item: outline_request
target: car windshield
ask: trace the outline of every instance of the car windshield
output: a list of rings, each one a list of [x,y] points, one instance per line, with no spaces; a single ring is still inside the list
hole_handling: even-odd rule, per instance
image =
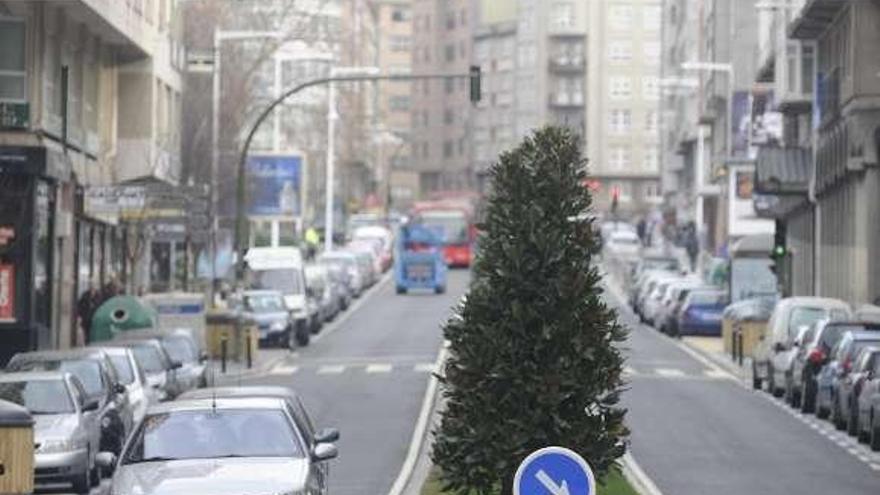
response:
[[[872,347],[877,346],[880,341],[880,336],[875,337],[867,338],[861,338],[853,341],[853,343],[848,353],[849,356],[854,357],[858,356],[860,352],[864,349],[868,347]]]
[[[421,219],[421,223],[439,235],[444,242],[449,243],[457,243],[466,242],[468,237],[468,226],[466,218],[463,214],[446,213],[424,213]]]
[[[821,308],[809,307],[797,307],[792,310],[789,322],[788,331],[789,337],[792,338],[796,336],[800,327],[811,325],[824,317],[828,314],[827,310]]]
[[[70,373],[79,379],[87,396],[94,398],[100,396],[104,390],[104,383],[102,374],[100,369],[100,365],[97,361],[84,359],[75,359],[73,360],[35,360],[22,362],[15,371],[57,371]]]
[[[145,373],[157,373],[166,371],[160,352],[155,347],[148,345],[139,345],[131,347],[135,356]]]
[[[677,260],[673,258],[649,258],[644,260],[642,266],[644,270],[654,270],[677,271],[679,268],[679,264]]]
[[[157,461],[167,461],[191,459],[208,459],[230,457],[303,457],[303,450],[289,421],[281,410],[263,409],[220,409],[215,411],[205,410],[169,412],[148,416],[136,433],[123,459],[123,464]]]
[[[182,363],[188,363],[197,361],[197,355],[188,339],[181,337],[167,337],[162,340],[163,346],[170,358],[174,361]]]
[[[134,381],[134,370],[133,370],[128,355],[111,355],[110,360],[116,371],[120,382],[125,385],[131,385]]]
[[[75,412],[75,408],[69,393],[63,380],[32,380],[17,382],[0,382],[0,399],[20,405],[28,409],[31,414],[39,415],[46,414],[66,414]]]
[[[279,291],[286,295],[289,294],[302,294],[304,289],[301,271],[296,269],[289,269],[256,270],[252,272],[252,280],[251,285],[254,289],[263,290],[272,290]]]
[[[265,295],[245,295],[244,299],[245,309],[254,313],[268,313],[285,311],[285,307],[283,299],[280,295],[267,294]]]
[[[863,327],[855,325],[848,325],[828,324],[822,331],[819,337],[819,344],[827,350],[833,349],[847,331],[860,331]]]
[[[724,303],[726,298],[725,294],[721,292],[699,291],[694,291],[690,293],[690,305],[719,305]]]

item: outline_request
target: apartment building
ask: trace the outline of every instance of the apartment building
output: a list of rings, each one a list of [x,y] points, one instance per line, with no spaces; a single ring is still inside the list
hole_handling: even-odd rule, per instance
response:
[[[876,27],[880,19],[880,7],[874,2],[814,0],[798,0],[777,5],[765,15],[761,68],[757,78],[773,80],[777,93],[776,105],[784,117],[784,141],[779,148],[762,149],[758,157],[756,190],[765,196],[763,214],[777,220],[777,225],[784,230],[788,255],[783,266],[786,293],[809,294],[841,298],[853,304],[872,302],[880,295],[880,236],[874,215],[880,208],[878,169],[880,149],[880,84],[876,76],[880,68],[876,53],[880,35]]]
[[[66,347],[81,341],[75,308],[78,297],[91,285],[99,285],[126,272],[124,233],[112,218],[100,218],[86,207],[84,199],[90,188],[132,180],[175,181],[179,174],[180,65],[183,59],[178,26],[174,22],[175,0],[79,0],[65,3],[0,1],[0,188],[0,358],[1,363],[17,351],[39,348]]]
[[[470,115],[469,86],[466,78],[439,80],[425,80],[414,85],[412,95],[412,122],[414,135],[411,154],[412,169],[419,174],[419,192],[422,197],[436,191],[470,189],[473,185],[473,169],[469,147]],[[473,7],[471,0],[413,0],[412,71],[418,74],[436,73],[467,74],[471,62]]]
[[[586,149],[590,171],[597,178],[596,203],[599,209],[608,210],[616,196],[618,212],[622,214],[643,214],[658,206],[662,199],[660,188],[660,137],[659,128],[662,6],[659,1],[603,0],[587,3],[588,32],[589,36],[586,71],[587,97]]]

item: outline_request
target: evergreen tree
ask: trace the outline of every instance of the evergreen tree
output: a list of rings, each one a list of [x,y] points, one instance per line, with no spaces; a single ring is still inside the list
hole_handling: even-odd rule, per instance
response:
[[[585,185],[586,169],[577,138],[565,129],[550,127],[536,132],[513,151],[503,154],[491,170],[492,191],[489,195],[470,292],[443,330],[451,345],[442,380],[446,405],[435,439],[432,459],[442,469],[443,483],[453,494],[510,495],[516,466],[532,451],[552,444],[569,448],[581,454],[602,478],[625,451],[624,440],[629,433],[623,423],[625,410],[619,407],[623,359],[617,346],[626,339],[626,330],[617,323],[617,314],[602,301],[601,277],[592,261],[600,246],[586,213],[591,209],[591,196]]]

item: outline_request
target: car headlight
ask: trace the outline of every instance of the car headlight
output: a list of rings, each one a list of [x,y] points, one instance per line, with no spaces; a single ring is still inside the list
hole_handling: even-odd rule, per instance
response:
[[[37,451],[44,454],[69,452],[80,449],[85,448],[85,442],[81,439],[48,439],[48,440],[39,441],[40,445]]]
[[[286,327],[285,323],[280,321],[276,321],[270,325],[270,330],[275,331],[282,331],[286,329]]]

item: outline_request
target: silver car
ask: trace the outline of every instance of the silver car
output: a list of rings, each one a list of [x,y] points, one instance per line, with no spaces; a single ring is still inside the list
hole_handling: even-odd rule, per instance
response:
[[[158,395],[156,390],[150,387],[143,369],[136,359],[132,350],[126,347],[100,347],[108,355],[117,373],[119,381],[128,390],[129,404],[132,411],[133,424],[139,423],[143,418],[149,405],[158,403]]]
[[[206,369],[206,355],[200,353],[191,331],[179,328],[160,338],[160,342],[168,354],[173,363],[180,363],[180,367],[175,372],[180,392],[207,386]]]
[[[37,484],[54,483],[71,483],[76,493],[88,493],[90,489],[99,479],[95,461],[99,450],[101,431],[100,420],[97,414],[100,402],[96,399],[88,399],[78,379],[69,373],[55,372],[20,372],[0,375],[0,399],[20,405],[28,409],[34,418],[35,456],[35,480]]]
[[[327,480],[321,464],[337,456],[336,446],[331,443],[320,443],[310,448],[298,432],[290,405],[283,399],[258,398],[212,399],[178,401],[160,404],[149,410],[145,419],[130,438],[117,464],[111,487],[111,494],[172,495],[189,495],[199,493],[227,495],[327,494]],[[101,457],[102,465],[112,461],[111,455]]]

